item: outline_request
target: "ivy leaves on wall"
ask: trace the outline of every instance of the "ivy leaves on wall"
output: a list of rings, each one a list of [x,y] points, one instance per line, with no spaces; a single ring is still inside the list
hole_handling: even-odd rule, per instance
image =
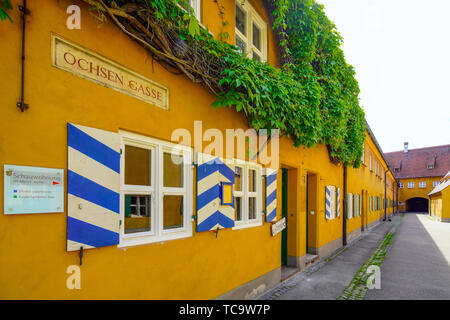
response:
[[[11,5],[9,0],[0,0],[0,20],[3,21],[7,19],[12,23],[12,19],[10,17],[7,13],[7,11],[11,9]]]
[[[343,41],[335,26],[327,17],[324,12],[324,7],[313,0],[266,0],[272,8],[274,19],[274,29],[278,32],[280,39],[280,44],[284,49],[283,60],[287,69],[294,70],[298,82],[307,79],[311,86],[319,86],[319,94],[318,99],[320,114],[319,142],[327,145],[331,158],[344,164],[359,167],[362,154],[365,135],[365,120],[363,111],[358,101],[359,88],[353,67],[346,62],[341,46]]]

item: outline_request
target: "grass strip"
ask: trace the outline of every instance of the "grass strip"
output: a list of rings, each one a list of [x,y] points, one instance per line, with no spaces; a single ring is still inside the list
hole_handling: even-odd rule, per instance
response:
[[[380,267],[384,260],[386,256],[388,250],[392,242],[393,237],[395,236],[395,232],[404,216],[403,213],[400,218],[397,220],[392,228],[385,236],[378,247],[372,255],[363,265],[356,273],[355,275],[348,285],[337,299],[338,300],[364,300],[367,294],[368,290],[366,283],[368,279],[372,274],[368,274],[367,271],[368,267],[374,265]]]

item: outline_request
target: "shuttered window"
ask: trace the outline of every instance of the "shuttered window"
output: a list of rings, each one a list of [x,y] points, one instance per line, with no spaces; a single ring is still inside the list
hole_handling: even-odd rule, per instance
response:
[[[350,219],[353,217],[353,195],[350,193],[346,195],[347,207],[346,206],[347,214],[347,218]]]
[[[275,220],[277,216],[277,171],[272,169],[266,168],[265,187],[266,193],[265,202],[265,207],[264,209],[266,213],[266,222],[271,222]]]
[[[339,188],[337,188],[336,195],[336,213],[337,217],[340,217],[341,207],[341,189]]]
[[[327,186],[325,189],[325,208],[326,218],[331,220],[335,218],[336,212],[336,187],[334,186]]]
[[[71,251],[101,247],[119,244],[119,210],[120,202],[119,198],[120,180],[120,139],[117,133],[74,124],[68,124],[68,206],[67,229],[67,250]]]
[[[192,152],[190,148],[127,132],[120,131],[122,156],[121,166],[123,170],[120,192],[121,237],[120,246],[124,246],[150,243],[182,238],[192,236],[192,189],[193,185],[192,176]]]
[[[236,191],[236,182],[235,187],[234,195],[236,199],[239,198],[240,208],[236,208],[236,217],[238,209],[240,212],[240,220],[235,220],[235,229],[258,226],[262,225],[263,205],[262,196],[263,198],[262,167],[256,164],[235,160],[235,172],[239,171],[240,173],[239,177],[240,191]]]

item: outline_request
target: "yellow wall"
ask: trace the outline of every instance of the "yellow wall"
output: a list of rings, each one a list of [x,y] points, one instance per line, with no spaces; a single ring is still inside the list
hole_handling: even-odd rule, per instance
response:
[[[225,133],[226,128],[248,128],[245,116],[230,109],[212,109],[213,96],[200,85],[168,72],[151,58],[145,50],[121,32],[110,22],[100,26],[98,21],[92,18],[83,2],[76,1],[82,8],[82,30],[67,30],[66,25],[66,9],[74,1],[33,1],[28,4],[32,14],[27,18],[25,99],[31,108],[22,113],[15,107],[20,95],[21,26],[17,6],[20,1],[13,0],[11,15],[15,23],[3,22],[0,31],[0,37],[8,42],[7,50],[0,51],[0,71],[7,79],[0,88],[0,165],[9,164],[67,169],[67,123],[69,122],[115,132],[125,130],[164,140],[170,140],[173,129],[186,128],[193,134],[194,120],[203,120],[203,131],[214,127]],[[82,290],[70,290],[66,289],[66,267],[78,263],[78,252],[66,252],[66,211],[62,214],[0,215],[0,299],[207,299],[214,298],[275,269],[280,267],[281,234],[272,238],[269,222],[260,227],[238,230],[225,229],[220,231],[217,239],[214,232],[195,233],[189,238],[120,249],[114,246],[85,251],[82,268]],[[325,219],[325,185],[334,185],[343,188],[343,167],[330,162],[326,146],[320,145],[314,148],[294,147],[291,140],[285,137],[280,140],[280,165],[291,169],[289,176],[298,182],[292,187],[294,196],[290,203],[292,214],[288,218],[291,232],[288,254],[300,257],[306,253],[306,193],[305,178],[309,171],[318,174],[317,197],[317,245],[322,246],[342,236],[342,217],[329,221]],[[170,89],[170,110],[162,109],[52,67],[50,38],[52,33],[59,35],[142,74]],[[383,194],[384,184],[363,167],[348,171],[348,192],[359,193],[366,188],[370,194]],[[215,16],[216,4],[212,1],[203,1],[203,22],[216,36],[220,32],[219,19]],[[269,30],[269,62],[276,66],[278,62],[274,37]],[[234,26],[234,0],[223,1],[227,20]],[[278,177],[278,220],[281,216],[281,172]],[[348,232],[361,226],[360,217],[349,220]],[[261,1],[250,1],[264,17]],[[377,153],[372,141],[367,137],[366,144]],[[3,180],[0,184],[0,199],[3,204]],[[378,213],[368,218],[369,223],[380,217]],[[234,41],[233,27],[229,38]]]
[[[435,216],[442,219],[450,219],[450,188],[448,187],[436,194],[435,194],[430,197],[431,202],[430,205],[430,211],[431,215]]]

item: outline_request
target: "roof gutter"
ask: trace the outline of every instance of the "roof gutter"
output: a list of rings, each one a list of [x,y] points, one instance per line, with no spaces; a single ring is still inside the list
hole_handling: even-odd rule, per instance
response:
[[[393,176],[396,183],[398,183],[398,181],[397,179],[391,170],[389,163],[385,158],[384,156],[384,152],[382,151],[381,147],[378,142],[376,138],[367,121],[365,121],[366,127],[366,129],[369,134],[369,135],[374,142],[377,148],[377,149],[381,155],[382,158],[386,164],[388,169],[387,172],[390,172],[392,176]]]

